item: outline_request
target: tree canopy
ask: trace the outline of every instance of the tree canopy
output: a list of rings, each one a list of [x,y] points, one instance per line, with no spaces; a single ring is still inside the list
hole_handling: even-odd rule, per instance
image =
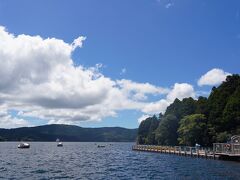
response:
[[[151,117],[150,117],[143,121],[141,123],[138,129],[138,143],[141,144],[156,144],[155,137],[155,131],[159,124],[160,119],[155,116]]]
[[[155,116],[142,121],[139,127],[138,134],[138,143],[143,144],[150,144],[173,145],[177,144],[192,145],[198,143],[204,146],[211,146],[215,142],[223,142],[228,140],[233,135],[240,134],[240,77],[237,73],[227,77],[226,80],[218,87],[213,87],[211,92],[208,98],[200,96],[197,100],[191,98],[185,98],[181,101],[177,99],[167,107],[166,112],[159,119]]]
[[[177,143],[177,136],[178,120],[175,115],[169,114],[162,118],[162,119],[158,127],[155,132],[156,136],[156,140],[157,144],[164,145],[176,145]]]
[[[199,144],[205,145],[205,140],[207,132],[207,128],[206,119],[205,115],[201,114],[192,114],[194,115],[190,115],[186,116],[180,120],[180,125],[178,130],[179,136],[178,140],[180,145],[181,144],[190,146],[194,146],[196,143]]]

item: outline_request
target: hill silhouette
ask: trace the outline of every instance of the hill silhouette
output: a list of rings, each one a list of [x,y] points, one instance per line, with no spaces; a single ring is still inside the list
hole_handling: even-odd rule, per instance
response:
[[[91,128],[83,128],[78,126],[70,125],[65,125],[53,124],[51,125],[47,125],[32,127],[26,127],[11,129],[0,129],[0,141],[55,141],[58,137],[61,141],[92,142],[132,142],[136,140],[137,133],[137,129],[129,129],[118,127],[113,127]]]

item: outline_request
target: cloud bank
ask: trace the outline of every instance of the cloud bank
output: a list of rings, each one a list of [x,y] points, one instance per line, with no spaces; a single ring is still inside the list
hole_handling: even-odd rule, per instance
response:
[[[0,85],[0,102],[1,114],[6,116],[0,119],[0,123],[1,127],[11,127],[26,126],[28,122],[23,119],[27,117],[40,118],[49,123],[64,123],[73,124],[82,121],[90,121],[88,120],[98,121],[106,117],[117,115],[117,111],[124,110],[141,110],[146,106],[147,102],[142,102],[148,99],[147,95],[151,94],[158,95],[167,93],[168,89],[155,86],[148,83],[139,83],[124,79],[120,80],[114,80],[105,76],[99,72],[101,65],[97,64],[96,66],[87,68],[82,66],[75,66],[71,56],[75,49],[82,46],[86,37],[80,36],[71,43],[67,43],[60,39],[52,38],[48,38],[44,39],[39,36],[31,36],[23,34],[17,36],[10,33],[3,27],[0,27],[0,74],[1,78]],[[14,110],[22,113],[18,116],[12,117],[8,110]]]
[[[194,89],[192,85],[185,83],[175,83],[174,86],[169,88],[156,86],[149,83],[141,83],[126,79],[113,80],[109,77],[104,76],[99,70],[103,64],[97,64],[93,67],[75,66],[72,58],[72,54],[76,48],[81,48],[86,37],[82,36],[78,37],[71,43],[64,42],[63,40],[54,38],[43,38],[39,36],[31,36],[23,34],[19,35],[15,35],[8,32],[4,27],[0,26],[0,75],[1,79],[0,84],[0,127],[6,127],[7,128],[25,126],[31,126],[33,122],[26,119],[39,119],[44,120],[48,123],[78,124],[83,121],[100,121],[107,117],[113,117],[117,116],[118,112],[124,110],[136,110],[143,113],[142,117],[146,117],[155,113],[164,113],[168,105],[173,102],[176,98],[182,99],[186,97],[196,97]],[[199,84],[204,85],[210,82],[208,77],[212,77],[214,73],[209,72],[199,80]],[[221,80],[225,78],[226,73],[218,70],[217,71],[221,76]],[[158,101],[151,101],[150,96],[156,97],[161,96]],[[19,113],[15,116],[10,112],[13,110]]]

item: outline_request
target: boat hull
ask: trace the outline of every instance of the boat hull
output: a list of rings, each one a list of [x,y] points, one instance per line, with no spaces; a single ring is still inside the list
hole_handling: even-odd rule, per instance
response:
[[[18,148],[21,149],[26,149],[30,148],[30,145],[18,145]]]
[[[58,147],[63,147],[63,144],[62,143],[58,143],[57,146]]]

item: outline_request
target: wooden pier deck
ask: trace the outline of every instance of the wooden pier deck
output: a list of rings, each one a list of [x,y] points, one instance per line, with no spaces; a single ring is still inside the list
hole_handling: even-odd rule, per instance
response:
[[[240,159],[240,154],[236,154],[224,152],[217,152],[213,151],[213,150],[193,147],[179,146],[173,146],[175,147],[169,146],[164,146],[146,145],[134,145],[131,150],[138,151],[151,152],[158,153],[173,154],[171,155],[185,156],[199,158],[211,159],[220,160],[235,160],[239,161]]]
[[[206,149],[198,149],[194,147],[190,147],[176,146],[173,147],[169,146],[163,146],[145,145],[134,145],[131,150],[138,151],[152,152],[159,153],[172,154],[182,156],[186,156],[199,158],[212,159],[219,159],[220,155],[214,154],[214,152]]]
[[[199,158],[213,159],[228,160],[240,161],[240,135],[236,135],[231,137],[231,142],[225,143],[215,143],[213,144],[213,148],[202,148],[198,147],[182,146],[167,146],[147,145],[134,145],[131,150],[138,151],[152,152],[159,153],[164,153],[182,156],[187,156]]]

